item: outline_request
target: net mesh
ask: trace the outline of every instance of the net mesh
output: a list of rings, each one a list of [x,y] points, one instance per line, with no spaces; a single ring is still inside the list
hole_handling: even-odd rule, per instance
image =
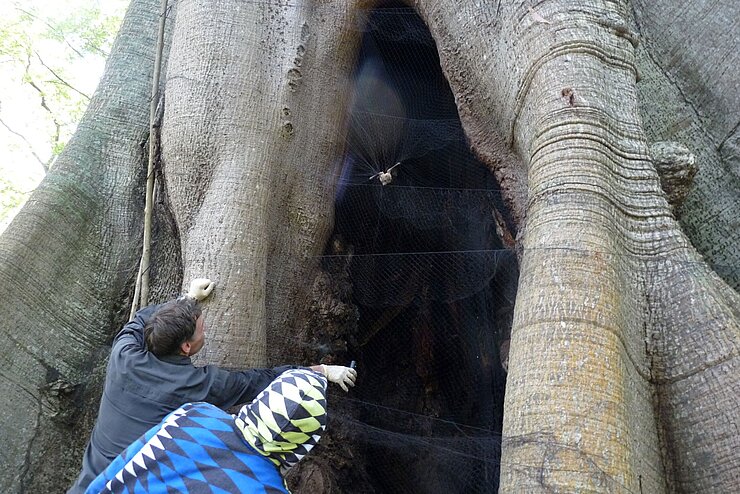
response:
[[[516,255],[502,247],[493,210],[502,210],[500,191],[490,171],[473,156],[460,124],[453,95],[442,73],[434,42],[414,10],[392,6],[370,11],[361,20],[364,37],[355,77],[355,90],[349,111],[346,156],[337,194],[335,234],[348,250],[326,256],[324,266],[344,262],[351,291],[351,303],[357,307],[359,319],[348,351],[359,363],[363,383],[350,394],[332,398],[341,411],[334,419],[361,454],[373,492],[474,493],[495,491],[498,485],[505,378],[501,348],[508,338],[518,276]]]
[[[364,34],[354,79],[354,91],[347,116],[346,151],[337,188],[334,243],[321,260],[328,277],[321,288],[336,297],[316,310],[321,331],[304,340],[286,331],[284,361],[307,362],[323,356],[341,355],[357,360],[361,381],[349,394],[331,391],[329,431],[350,446],[340,454],[351,455],[350,468],[342,470],[349,477],[339,480],[341,493],[491,493],[498,488],[508,343],[518,278],[517,255],[502,246],[494,211],[505,211],[499,189],[491,173],[472,155],[458,116],[456,103],[441,68],[433,38],[414,10],[389,2],[360,16],[357,27]],[[555,446],[555,439],[544,434],[509,440]],[[620,482],[603,472],[605,487],[620,492],[629,491]],[[738,266],[714,266],[714,270],[729,277]],[[597,469],[594,458],[583,456],[584,469]],[[537,470],[539,465],[508,465],[513,469]],[[362,468],[366,476],[350,477]]]

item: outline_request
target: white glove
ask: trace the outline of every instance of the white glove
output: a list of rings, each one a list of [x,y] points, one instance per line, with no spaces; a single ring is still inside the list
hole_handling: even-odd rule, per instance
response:
[[[189,290],[186,296],[192,298],[196,300],[201,301],[208,297],[212,291],[214,287],[215,283],[209,279],[205,278],[196,278],[191,281],[190,285]]]
[[[354,369],[349,367],[333,365],[326,365],[322,364],[323,372],[326,377],[329,381],[339,385],[345,392],[348,392],[348,386],[353,387],[355,386],[355,382],[357,375],[357,371]]]

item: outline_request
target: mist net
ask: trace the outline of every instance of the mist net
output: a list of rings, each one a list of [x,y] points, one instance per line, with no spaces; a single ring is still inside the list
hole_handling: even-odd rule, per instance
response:
[[[337,193],[335,237],[342,244],[339,252],[327,252],[326,266],[344,263],[359,317],[349,353],[356,358],[363,381],[350,395],[341,397],[350,412],[333,415],[359,451],[372,484],[367,492],[473,493],[496,491],[498,480],[505,373],[504,367],[518,274],[515,255],[501,246],[494,210],[504,211],[493,174],[472,155],[458,116],[453,95],[442,72],[435,44],[423,22],[412,9],[393,4],[368,12],[358,27],[363,30],[363,43],[356,70],[343,168]],[[355,485],[353,492],[366,492]]]

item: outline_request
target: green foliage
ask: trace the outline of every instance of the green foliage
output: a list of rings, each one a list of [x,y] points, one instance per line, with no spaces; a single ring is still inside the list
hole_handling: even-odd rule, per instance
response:
[[[0,217],[6,210],[17,207],[24,200],[25,194],[17,189],[16,189],[14,185],[4,178],[0,178]]]
[[[107,56],[110,51],[113,39],[111,34],[116,32],[121,22],[121,17],[117,15],[107,16],[102,13],[98,7],[94,6],[80,9],[63,18],[58,19],[55,24],[50,24],[46,34],[49,39],[53,39],[61,43],[68,41],[78,47],[81,52],[103,56]]]
[[[10,210],[15,210],[26,194],[18,191],[32,189],[54,162],[73,133],[88,104],[103,70],[106,57],[110,51],[127,5],[128,0],[64,0],[5,0],[0,18],[0,176],[4,177],[0,185],[0,232],[3,228],[3,217]]]
[[[78,0],[59,2],[37,0],[21,2],[17,0],[4,9],[6,14],[0,20],[0,61],[3,65],[4,85],[23,85],[31,112],[37,117],[31,126],[19,123],[24,118],[14,119],[6,111],[5,92],[0,92],[1,117],[9,128],[24,136],[46,169],[74,131],[94,89],[122,18],[126,1],[107,1],[107,9],[104,13],[98,3],[91,0]],[[29,128],[38,135],[29,136],[23,127]],[[117,9],[110,7],[116,3]]]
[[[14,184],[2,177],[0,177],[0,232],[8,224],[21,205],[26,201],[26,194],[16,188]]]

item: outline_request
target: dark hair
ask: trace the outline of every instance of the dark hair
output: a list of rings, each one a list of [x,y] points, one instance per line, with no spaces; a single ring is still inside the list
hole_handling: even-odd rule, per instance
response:
[[[201,309],[197,301],[187,296],[167,303],[160,307],[149,320],[144,329],[145,342],[148,350],[158,357],[178,354],[181,344],[191,339],[195,332],[197,319],[201,314]]]

